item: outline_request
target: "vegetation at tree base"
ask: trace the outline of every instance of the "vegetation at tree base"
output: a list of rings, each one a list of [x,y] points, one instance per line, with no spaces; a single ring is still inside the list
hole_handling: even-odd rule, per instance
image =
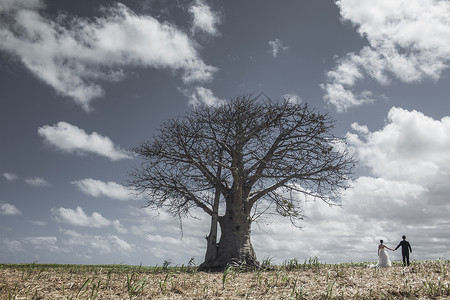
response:
[[[0,299],[28,299],[32,300],[63,299],[180,299],[447,299],[450,295],[450,260],[416,261],[409,267],[403,267],[401,262],[394,262],[393,267],[387,268],[367,268],[368,263],[354,263],[328,264],[320,263],[316,257],[302,262],[297,259],[288,260],[283,265],[275,266],[270,264],[270,260],[265,262],[266,269],[247,271],[234,268],[229,268],[221,272],[210,273],[197,271],[197,267],[193,265],[170,267],[154,267],[111,265],[96,266],[23,264],[19,265],[0,265]]]
[[[343,146],[344,140],[333,135],[334,122],[327,115],[319,113],[305,104],[292,103],[287,99],[280,103],[263,100],[250,96],[241,96],[219,106],[197,106],[183,116],[170,120],[163,124],[152,140],[141,144],[133,150],[143,159],[142,165],[131,174],[130,186],[148,195],[148,206],[157,209],[163,209],[180,218],[188,216],[191,209],[199,208],[211,217],[211,225],[204,263],[199,267],[203,270],[224,270],[228,265],[254,267],[260,267],[250,239],[252,221],[272,207],[275,212],[290,219],[293,224],[303,218],[302,205],[305,197],[322,200],[334,205],[342,190],[346,188],[355,162]],[[220,241],[216,240],[220,226]]]

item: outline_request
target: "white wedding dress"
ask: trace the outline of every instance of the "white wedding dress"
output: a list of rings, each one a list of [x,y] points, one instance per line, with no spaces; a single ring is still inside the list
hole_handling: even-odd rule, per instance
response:
[[[392,264],[387,253],[385,248],[384,247],[380,249],[379,253],[379,257],[378,264],[373,264],[367,266],[371,268],[386,267],[391,267],[392,265]]]
[[[387,253],[385,248],[381,248],[383,249],[380,249],[379,260],[377,265],[375,266],[378,267],[391,267],[392,265],[392,264]]]

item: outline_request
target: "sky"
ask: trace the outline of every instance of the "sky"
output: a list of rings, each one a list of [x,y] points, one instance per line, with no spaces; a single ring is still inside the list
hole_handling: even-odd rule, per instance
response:
[[[145,197],[134,197],[126,187],[129,175],[141,162],[130,150],[153,137],[162,123],[199,104],[216,105],[248,93],[262,94],[276,101],[286,98],[307,103],[336,120],[334,135],[347,138],[347,146],[358,160],[350,189],[343,192],[339,206],[329,206],[323,202],[310,200],[304,202],[305,218],[298,229],[281,217],[269,215],[252,226],[252,242],[259,260],[270,259],[274,264],[295,258],[301,261],[314,256],[327,263],[376,261],[378,240],[383,239],[388,247],[394,248],[405,234],[413,247],[412,260],[450,258],[450,2],[445,0],[339,0],[335,1],[249,0],[208,1],[128,0],[120,2],[109,0],[0,0],[0,263],[128,264],[156,266],[164,263],[187,264],[193,257],[198,265],[203,261],[210,219],[200,211],[192,211],[193,218],[178,221],[163,211],[156,212],[145,207]],[[389,253],[392,260],[401,260],[399,251]]]

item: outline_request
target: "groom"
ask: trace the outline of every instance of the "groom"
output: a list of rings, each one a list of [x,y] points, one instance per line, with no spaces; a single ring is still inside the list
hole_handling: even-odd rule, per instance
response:
[[[409,255],[410,251],[412,254],[412,250],[409,242],[407,241],[406,240],[406,236],[404,235],[402,236],[402,240],[399,244],[394,250],[396,250],[401,246],[402,248],[402,252],[403,264],[405,267],[407,263],[408,267],[410,264],[409,259]]]

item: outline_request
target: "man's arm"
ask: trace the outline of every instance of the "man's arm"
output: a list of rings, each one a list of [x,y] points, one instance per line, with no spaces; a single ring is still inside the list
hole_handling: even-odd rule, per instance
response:
[[[412,253],[412,249],[410,243],[408,241],[408,247],[411,253]]]
[[[396,248],[393,250],[397,250],[401,245],[401,241]]]

